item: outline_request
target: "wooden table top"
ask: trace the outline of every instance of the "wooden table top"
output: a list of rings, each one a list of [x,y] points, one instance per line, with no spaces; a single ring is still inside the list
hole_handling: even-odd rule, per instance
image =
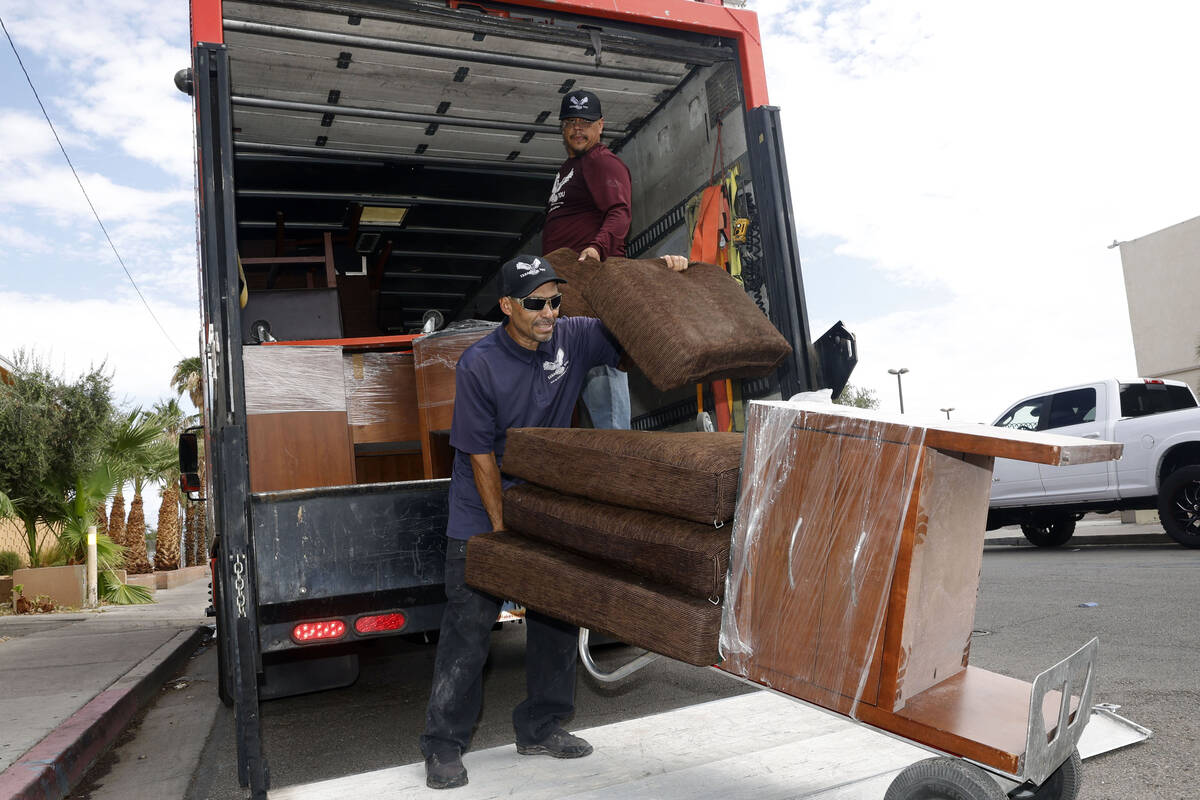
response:
[[[908,428],[910,441],[922,433],[925,446],[947,451],[1005,458],[1057,466],[1102,462],[1121,458],[1123,444],[1103,440],[997,427],[987,425],[921,420],[911,416],[845,406],[806,402],[756,401],[768,405],[794,408],[806,412],[806,422],[832,431],[857,425],[874,423]]]

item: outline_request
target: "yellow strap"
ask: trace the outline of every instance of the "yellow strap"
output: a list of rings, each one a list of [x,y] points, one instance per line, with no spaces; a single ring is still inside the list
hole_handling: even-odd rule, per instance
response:
[[[246,280],[239,254],[238,253],[237,258],[239,281],[239,300],[241,308],[245,308],[248,301],[248,289]]]
[[[741,284],[743,284],[740,249],[730,240],[728,267],[731,276]],[[728,188],[731,219],[735,217],[735,203],[737,195],[737,181],[739,174],[738,166],[734,165],[728,172],[725,182]]]

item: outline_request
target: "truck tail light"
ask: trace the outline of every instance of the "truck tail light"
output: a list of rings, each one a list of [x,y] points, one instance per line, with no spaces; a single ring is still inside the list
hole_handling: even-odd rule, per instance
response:
[[[389,613],[359,617],[354,623],[355,631],[360,634],[372,634],[400,630],[405,626],[407,621],[405,615],[400,612]]]
[[[300,623],[292,629],[292,639],[298,643],[335,640],[341,638],[346,633],[346,624],[341,620],[335,619],[321,621]]]
[[[1144,382],[1146,384],[1163,385],[1164,381],[1160,379],[1145,379]]]

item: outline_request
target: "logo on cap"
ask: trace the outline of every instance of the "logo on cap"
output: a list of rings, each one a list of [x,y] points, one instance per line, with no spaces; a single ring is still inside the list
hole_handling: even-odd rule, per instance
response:
[[[534,259],[532,263],[518,261],[515,265],[518,275],[522,278],[526,278],[540,273],[545,271],[545,267],[539,259]]]
[[[574,111],[586,110],[588,107],[589,98],[586,96],[574,96],[574,95],[569,98],[569,104]]]

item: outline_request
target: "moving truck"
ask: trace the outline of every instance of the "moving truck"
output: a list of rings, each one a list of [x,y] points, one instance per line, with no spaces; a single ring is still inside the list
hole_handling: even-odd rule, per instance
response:
[[[440,621],[454,364],[461,351],[500,319],[495,278],[500,264],[518,252],[539,252],[544,208],[564,153],[557,116],[563,95],[583,88],[599,94],[605,114],[604,140],[629,166],[634,179],[629,256],[688,253],[697,201],[706,187],[718,186],[725,206],[718,233],[720,259],[795,350],[779,369],[765,378],[733,381],[725,392],[701,386],[661,393],[635,370],[630,374],[635,429],[693,429],[703,407],[726,409],[721,425],[738,428],[742,401],[844,386],[856,359],[854,337],[839,323],[815,343],[810,338],[778,109],[769,105],[756,16],[748,11],[695,0],[519,0],[507,3],[458,0],[266,0],[191,0],[192,65],[175,76],[195,107],[204,375],[203,479],[195,464],[196,438],[180,442],[186,484],[208,500],[222,698],[235,707],[240,781],[263,797],[270,779],[260,731],[260,701],[345,684],[357,675],[356,647],[373,637],[434,633]]]

